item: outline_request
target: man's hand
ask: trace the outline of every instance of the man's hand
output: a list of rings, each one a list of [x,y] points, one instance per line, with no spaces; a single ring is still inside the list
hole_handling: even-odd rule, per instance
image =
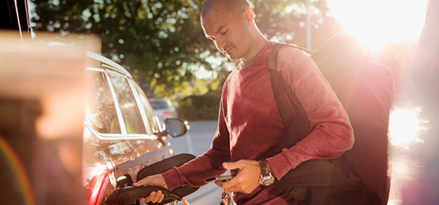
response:
[[[258,161],[248,160],[242,160],[232,163],[223,163],[223,167],[230,170],[239,169],[238,174],[228,182],[214,182],[219,186],[223,188],[226,193],[235,192],[251,193],[255,189],[259,186],[260,170]]]
[[[156,174],[158,175],[149,176],[133,184],[133,186],[160,186],[165,188],[168,189],[167,185],[162,175],[160,174]],[[149,196],[145,198],[139,198],[139,201],[145,201],[146,203],[150,202],[155,203],[159,203],[163,201],[164,196],[161,191],[157,191],[159,192],[151,192]]]

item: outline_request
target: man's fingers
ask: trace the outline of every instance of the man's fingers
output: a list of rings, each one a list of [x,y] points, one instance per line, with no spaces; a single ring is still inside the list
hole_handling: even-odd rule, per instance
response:
[[[223,185],[224,192],[228,193],[227,194],[235,191],[238,192],[238,190],[234,187],[236,186],[231,185],[233,186],[229,186],[225,185],[226,186]]]
[[[133,183],[133,186],[158,186],[163,187],[167,190],[167,186],[162,175],[158,174],[158,175],[149,176],[138,181],[139,182]],[[139,201],[144,201],[147,203],[151,202],[156,203],[160,203],[164,198],[164,194],[159,190],[160,191],[154,192],[154,191],[150,193],[150,195],[146,197],[139,198]]]
[[[248,187],[241,184],[236,184],[238,185],[234,185],[227,187],[223,187],[224,191],[224,192],[228,193],[235,192],[247,193],[248,194],[252,192],[256,187]]]
[[[152,191],[154,192],[151,192],[149,196],[145,198],[144,197],[144,201],[148,203],[149,202],[151,202],[154,198],[156,194],[156,192]]]
[[[164,197],[164,194],[160,194],[159,197],[158,201],[159,203],[163,201]]]
[[[152,193],[154,193],[153,198],[152,196],[151,202],[153,203],[162,202],[158,200],[161,198],[162,192],[159,190],[158,192],[152,192],[151,195],[150,195],[151,197]]]
[[[223,163],[223,167],[227,169],[239,169],[238,174],[229,181],[222,183],[215,183],[224,189],[226,193],[233,192],[237,192],[250,193],[259,186],[258,180],[259,178],[259,166],[257,161],[249,160],[241,160],[237,162],[227,163]]]
[[[239,185],[239,181],[236,178],[232,178],[230,181],[224,182],[216,182],[216,184],[224,189],[226,193],[235,192],[243,192],[238,189]]]
[[[223,188],[225,193],[228,193],[226,194],[233,192],[244,192],[244,191],[241,187],[235,186],[231,186]]]
[[[162,202],[164,198],[164,195],[160,190],[156,192],[151,192],[149,196],[144,198],[139,198],[139,201],[145,201],[147,203],[151,202],[154,203],[158,203]]]

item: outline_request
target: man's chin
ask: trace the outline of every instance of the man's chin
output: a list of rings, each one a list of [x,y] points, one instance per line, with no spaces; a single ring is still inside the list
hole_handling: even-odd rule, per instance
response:
[[[226,55],[227,58],[231,61],[236,61],[240,59],[235,56],[230,55]]]

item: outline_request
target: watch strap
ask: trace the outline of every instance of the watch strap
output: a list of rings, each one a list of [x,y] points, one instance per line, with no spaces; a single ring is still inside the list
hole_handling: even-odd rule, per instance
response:
[[[259,165],[262,177],[263,176],[267,176],[271,173],[270,170],[269,165],[267,161],[267,160],[264,159],[259,161]]]

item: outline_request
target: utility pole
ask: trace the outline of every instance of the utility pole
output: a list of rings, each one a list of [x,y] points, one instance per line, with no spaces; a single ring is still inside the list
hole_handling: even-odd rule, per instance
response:
[[[307,48],[308,50],[312,50],[311,38],[311,34],[310,19],[310,9],[309,0],[305,0],[306,2],[306,38]]]

